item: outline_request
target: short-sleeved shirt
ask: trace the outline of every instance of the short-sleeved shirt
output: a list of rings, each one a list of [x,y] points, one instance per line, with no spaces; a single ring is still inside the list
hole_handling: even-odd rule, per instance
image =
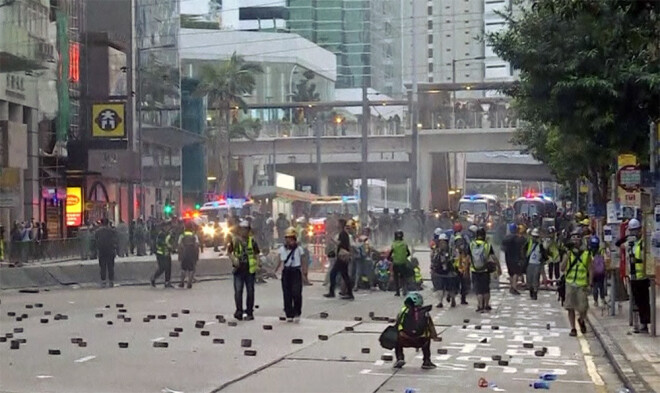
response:
[[[284,268],[300,268],[302,265],[302,255],[303,255],[301,247],[296,247],[296,248],[291,255],[287,262],[287,258],[292,251],[284,246],[281,246],[279,250],[279,257],[283,264]]]

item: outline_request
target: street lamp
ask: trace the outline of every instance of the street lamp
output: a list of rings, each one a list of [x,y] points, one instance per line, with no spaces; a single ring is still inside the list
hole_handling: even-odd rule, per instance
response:
[[[466,58],[456,59],[452,59],[452,84],[456,84],[456,63],[458,62],[478,60],[485,60],[485,56],[477,56],[479,57]],[[453,90],[452,111],[452,120],[453,124],[452,128],[456,128],[455,112],[456,96],[456,91],[455,86]],[[468,86],[467,90],[470,90],[470,87]]]
[[[142,81],[140,77],[140,73],[142,70],[141,59],[141,55],[143,52],[147,52],[155,50],[168,49],[173,49],[177,46],[173,44],[165,44],[167,45],[162,45],[144,48],[137,47],[136,71],[137,89],[136,95],[137,103],[137,112],[138,122],[137,135],[138,139],[139,169],[140,204],[140,215],[144,217],[145,211],[144,179],[143,176],[143,160],[142,156],[143,152],[142,117]]]

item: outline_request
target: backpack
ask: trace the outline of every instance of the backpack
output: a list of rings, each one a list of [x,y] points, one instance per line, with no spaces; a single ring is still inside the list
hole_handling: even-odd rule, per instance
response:
[[[185,260],[197,260],[198,256],[199,249],[196,242],[194,234],[184,234],[181,241],[181,257]]]
[[[594,278],[600,278],[605,276],[605,260],[603,255],[599,254],[598,254],[594,256],[593,261],[593,270]]]
[[[430,306],[423,306],[425,307],[413,308],[409,308],[402,317],[401,324],[405,333],[412,337],[421,336],[426,332],[429,326],[429,317],[428,313],[430,310]]]
[[[486,270],[487,266],[487,256],[486,243],[481,243],[473,242],[470,247],[470,250],[472,258],[472,263],[476,271],[481,271]]]

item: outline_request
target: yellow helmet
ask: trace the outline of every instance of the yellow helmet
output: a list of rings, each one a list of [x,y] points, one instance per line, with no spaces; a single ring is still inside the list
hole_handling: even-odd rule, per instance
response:
[[[584,217],[582,212],[579,211],[575,213],[575,217],[578,221],[583,219],[583,217]]]
[[[586,226],[590,226],[591,224],[590,220],[587,218],[583,219],[580,223],[580,225]]]
[[[285,237],[290,237],[297,238],[297,232],[295,228],[291,227],[290,227],[286,229],[285,233]]]
[[[525,225],[524,224],[520,224],[519,226],[518,224],[518,233],[521,234],[525,234],[527,229]]]

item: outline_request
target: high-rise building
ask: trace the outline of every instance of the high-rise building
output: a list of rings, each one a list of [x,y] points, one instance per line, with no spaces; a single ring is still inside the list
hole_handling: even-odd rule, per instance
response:
[[[288,0],[288,15],[287,26],[290,32],[298,34],[305,38],[334,53],[337,57],[337,88],[352,88],[366,86],[371,86],[371,6],[369,0]]]
[[[371,2],[371,87],[377,91],[391,97],[401,98],[404,92],[403,83],[403,64],[405,60],[402,56],[402,21],[401,14],[404,8],[403,0],[380,0]]]
[[[186,0],[181,3],[181,14],[190,17],[195,22],[212,22],[217,29],[228,30],[259,31],[283,31],[286,27],[286,0]],[[184,22],[184,27],[199,28],[205,24],[194,23],[187,27]],[[212,26],[207,24],[204,26]]]

